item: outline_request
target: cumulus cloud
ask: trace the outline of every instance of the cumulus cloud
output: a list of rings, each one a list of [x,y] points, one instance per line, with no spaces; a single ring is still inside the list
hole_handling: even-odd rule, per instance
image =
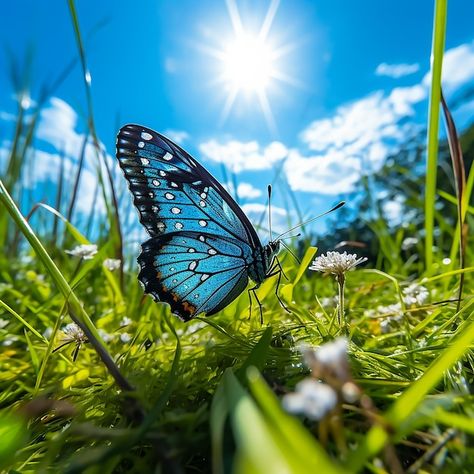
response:
[[[466,86],[474,87],[474,39],[473,42],[462,44],[445,52],[443,60],[442,82],[444,93],[449,95]],[[431,73],[429,72],[424,77],[422,83],[425,87],[429,87],[431,79]]]
[[[78,117],[76,112],[68,103],[57,97],[52,97],[47,106],[42,110],[36,133],[37,147],[31,151],[31,158],[34,169],[34,182],[27,184],[32,187],[49,182],[57,182],[58,174],[62,160],[66,183],[72,185],[72,181],[75,177],[80,154],[86,135],[78,130]],[[86,143],[85,158],[83,166],[77,202],[78,210],[89,214],[95,188],[98,181],[98,170],[100,165],[104,173],[103,163],[99,163],[95,147],[90,140]],[[96,204],[98,212],[105,212],[105,206],[101,194]],[[115,163],[114,159],[106,153],[104,158],[110,163]],[[103,144],[99,144],[103,152],[105,148]]]
[[[262,237],[268,239],[267,227],[268,223],[268,206],[260,203],[248,203],[241,206],[244,212],[252,223],[256,225],[261,222],[264,228],[262,229],[257,229]],[[281,233],[288,229],[290,216],[286,210],[279,207],[273,206],[271,207],[272,215],[272,230],[277,233]]]
[[[234,184],[231,182],[228,183],[223,186],[233,195],[237,194],[237,196],[241,199],[251,199],[259,197],[262,195],[262,191],[260,189],[256,188],[251,184],[246,182],[239,182],[237,186],[237,193],[235,191]]]
[[[163,132],[163,136],[164,135],[169,138],[176,143],[182,145],[185,141],[189,139],[189,135],[186,131],[169,129]]]
[[[353,156],[347,156],[344,152],[333,150],[327,153],[318,155],[314,155],[306,157],[301,155],[298,150],[292,150],[285,164],[285,169],[288,182],[292,189],[302,191],[325,194],[335,195],[352,191],[355,185],[360,178],[361,172],[361,160]]]
[[[265,147],[261,147],[257,141],[243,142],[232,140],[222,144],[213,139],[209,141],[201,144],[199,148],[204,157],[212,161],[226,165],[231,170],[236,173],[246,170],[263,170],[272,168],[278,162],[284,159],[288,153],[288,149],[281,142],[275,141]]]
[[[381,63],[377,67],[374,74],[381,76],[386,76],[394,78],[398,78],[409,75],[413,74],[419,70],[420,68],[419,64],[416,63],[412,64],[400,63],[402,64],[394,64]]]

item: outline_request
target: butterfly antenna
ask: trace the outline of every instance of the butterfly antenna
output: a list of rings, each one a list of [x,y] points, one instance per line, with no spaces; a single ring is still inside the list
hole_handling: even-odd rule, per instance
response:
[[[278,236],[276,240],[282,239],[280,238],[296,229],[305,225],[338,209],[344,205],[346,201],[342,201],[328,211],[325,212],[302,223],[299,224],[291,228]]]
[[[271,200],[272,186],[270,185],[269,184],[267,189],[268,195],[268,206],[269,212],[268,210],[269,215],[269,219],[268,217],[269,223],[269,240],[272,241],[272,231],[271,212]]]
[[[301,264],[301,262],[300,260],[287,244],[282,241],[280,241],[281,245],[292,255],[299,264]]]

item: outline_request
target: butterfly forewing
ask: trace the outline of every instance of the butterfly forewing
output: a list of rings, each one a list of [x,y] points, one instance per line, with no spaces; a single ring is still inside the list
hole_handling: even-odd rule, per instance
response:
[[[265,276],[265,268],[255,264],[255,259],[262,254],[262,246],[253,227],[243,212],[221,185],[198,163],[182,149],[163,136],[147,128],[135,125],[127,125],[119,131],[117,143],[117,156],[130,188],[142,223],[152,238],[143,244],[139,261],[141,268],[139,278],[145,286],[145,290],[159,300],[170,304],[173,311],[186,321],[201,312],[212,314],[223,308],[242,292],[248,281],[249,273],[254,278],[255,273],[261,281]]]
[[[254,246],[260,244],[251,224],[229,195],[209,173],[185,152],[164,137],[149,129],[133,125],[127,125],[119,132],[117,146],[117,156],[126,177],[142,222],[150,235],[154,236],[175,231],[205,231],[212,234],[227,235],[249,243]]]

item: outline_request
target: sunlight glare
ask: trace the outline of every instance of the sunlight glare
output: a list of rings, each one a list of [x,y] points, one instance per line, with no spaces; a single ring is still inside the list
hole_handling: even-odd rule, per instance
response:
[[[223,57],[224,73],[224,79],[237,90],[258,91],[264,90],[269,84],[272,74],[272,52],[268,45],[258,37],[252,37],[251,35],[245,34],[231,42],[224,51]]]

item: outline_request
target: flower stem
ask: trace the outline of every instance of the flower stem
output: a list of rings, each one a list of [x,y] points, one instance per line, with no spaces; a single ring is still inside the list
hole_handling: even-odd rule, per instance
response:
[[[348,330],[347,326],[347,322],[345,317],[344,304],[344,295],[345,277],[344,273],[339,273],[336,278],[338,285],[338,294],[339,298],[338,313],[338,322],[340,327],[343,327],[344,331]]]

